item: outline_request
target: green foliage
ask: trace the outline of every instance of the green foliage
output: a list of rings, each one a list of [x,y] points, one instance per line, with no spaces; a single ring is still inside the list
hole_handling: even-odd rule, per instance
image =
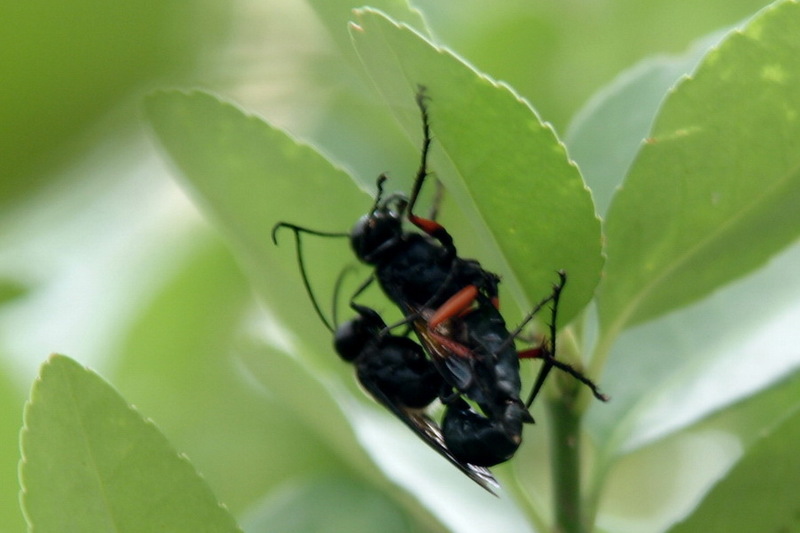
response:
[[[16,388],[5,367],[0,374],[0,412],[5,413],[0,420],[0,478],[16,480],[17,466],[19,455],[18,436],[22,418],[21,414],[24,403],[22,395]],[[4,518],[0,524],[10,529],[20,530],[25,526],[19,506],[18,497],[19,488],[17,483],[4,483],[0,488],[0,516]]]
[[[345,452],[356,447],[346,431],[347,424],[332,400],[313,406],[298,397],[298,393],[324,399],[328,393],[296,362],[257,343],[247,347],[239,340],[241,323],[248,315],[252,303],[248,283],[221,242],[213,241],[200,247],[175,278],[134,324],[115,370],[117,386],[128,396],[138,398],[137,407],[170,429],[168,436],[172,442],[190,443],[191,458],[211,485],[225,492],[225,503],[233,509],[245,508],[252,504],[255,494],[262,494],[272,486],[290,481],[300,473],[310,475],[321,469],[347,478],[348,469],[332,447],[339,442]],[[242,372],[235,354],[228,354],[232,343],[243,353],[240,361],[270,392],[269,398],[253,387],[243,387]],[[304,454],[297,453],[297,442],[310,443]],[[158,379],[153,379],[153,368],[164,369]],[[218,459],[221,447],[226,451],[223,462]],[[214,431],[198,431],[199,426]]]
[[[755,427],[743,428],[742,437],[752,441],[752,446],[731,471],[710,491],[696,511],[683,522],[670,529],[670,533],[686,533],[694,531],[753,531],[757,530],[774,531],[796,531],[798,526],[793,484],[788,481],[800,474],[800,461],[794,445],[800,435],[800,418],[796,409],[775,421],[775,427],[760,435]],[[796,398],[800,390],[799,382],[796,378],[791,382],[779,387],[771,394],[774,404],[762,406],[782,411],[783,401],[774,402],[776,395],[787,394]],[[759,413],[747,413],[740,421],[745,422]],[[770,412],[761,412],[769,417]],[[737,502],[733,507],[729,502]]]
[[[43,532],[120,531],[206,531],[211,532],[240,531],[229,513],[217,503],[210,490],[185,458],[178,454],[151,422],[145,420],[99,377],[65,356],[53,356],[43,367],[25,411],[25,423],[21,438],[22,460],[20,468],[23,507],[30,529]]]
[[[796,4],[785,3],[765,11],[740,33],[733,33],[709,53],[690,79],[682,81],[663,103],[649,137],[634,162],[621,189],[609,209],[606,227],[608,263],[604,285],[598,298],[600,317],[604,329],[617,330],[655,317],[696,300],[725,283],[755,269],[798,237],[800,214],[794,207],[800,202],[800,173],[796,168],[800,127],[796,118],[800,98],[794,88],[800,68],[800,43],[790,37],[800,28]]]
[[[245,525],[247,531],[280,531],[288,533],[300,533],[312,531],[328,531],[345,533],[355,531],[386,531],[390,533],[400,533],[417,530],[407,516],[384,494],[354,482],[350,479],[331,477],[296,483],[266,505],[252,513]],[[308,506],[309,501],[324,502],[324,505]]]
[[[616,532],[797,530],[795,498],[799,344],[798,150],[800,3],[780,0],[731,30],[723,30],[764,4],[755,1],[682,4],[617,0],[604,7],[507,2],[502,9],[480,5],[381,0],[364,9],[348,1],[271,4],[268,18],[247,7],[235,41],[237,48],[203,57],[201,70],[177,83],[187,88],[198,75],[211,90],[158,90],[145,99],[143,117],[200,217],[142,159],[138,145],[124,158],[107,156],[132,138],[101,145],[93,182],[83,166],[34,195],[43,175],[30,171],[37,156],[11,145],[13,173],[32,179],[4,182],[0,263],[0,410],[0,471],[12,478],[19,456],[17,436],[34,354],[65,350],[102,371],[127,400],[87,369],[60,355],[44,364],[25,411],[20,474],[24,515],[37,531],[237,530],[233,515],[246,531],[610,531]],[[613,401],[602,405],[561,375],[550,381],[515,460],[493,469],[505,488],[497,500],[472,484],[357,390],[351,369],[336,358],[300,282],[291,232],[269,233],[278,220],[344,233],[371,204],[377,174],[388,173],[388,190],[407,191],[418,162],[421,130],[414,97],[418,84],[425,84],[434,136],[430,167],[447,191],[441,215],[462,253],[503,275],[503,312],[512,323],[547,291],[558,268],[570,275],[561,316],[560,354],[600,383]],[[163,12],[141,11],[140,23],[100,34],[78,24],[67,29],[85,35],[70,61],[53,52],[55,31],[40,46],[61,83],[20,70],[12,88],[54,121],[45,126],[17,100],[0,101],[7,129],[28,135],[45,130],[35,144],[63,156],[63,140],[121,94],[151,83],[162,69],[175,77],[216,38],[219,25],[202,38],[190,32],[192,17],[168,5]],[[355,261],[344,240],[306,237],[302,240],[312,286],[328,317],[336,276]],[[24,528],[13,483],[0,486],[0,531]],[[142,35],[139,49],[128,47],[124,31],[172,26],[177,18],[186,22],[171,40],[156,29]],[[114,66],[74,100],[67,97],[86,76],[86,64]],[[364,299],[391,318],[397,315],[377,290],[369,290]],[[362,267],[345,279],[344,295],[367,274]],[[682,57],[652,56],[659,51],[679,51],[704,34]],[[11,48],[16,66],[37,48]],[[599,84],[639,59],[645,59],[598,91]],[[260,50],[252,65],[241,50]],[[165,437],[127,401],[162,427]],[[23,23],[10,39],[24,41]],[[526,385],[534,371],[524,363]]]
[[[189,180],[188,187],[199,203],[207,207],[240,255],[260,294],[267,301],[304,301],[304,306],[275,306],[275,313],[294,313],[290,316],[280,316],[289,323],[304,323],[313,311],[301,284],[276,282],[296,276],[294,253],[286,248],[281,256],[272,241],[271,230],[278,220],[298,222],[316,219],[322,228],[348,229],[353,222],[352,213],[364,210],[370,199],[355,187],[345,172],[336,168],[318,153],[229,104],[224,104],[211,95],[199,92],[187,94],[169,92],[154,94],[147,99],[147,112],[156,131],[181,171]],[[331,247],[329,261],[346,265],[349,252],[345,246]],[[302,336],[302,342],[318,341],[314,353],[324,353],[330,344],[326,336]],[[337,274],[329,272],[329,286]],[[291,236],[278,234],[288,244]]]
[[[172,0],[153,4],[138,1],[121,4],[109,4],[100,0],[77,0],[68,4],[55,1],[36,3],[4,3],[0,8],[0,46],[5,51],[2,64],[4,89],[0,95],[0,138],[4,155],[0,163],[0,202],[19,197],[42,183],[48,171],[73,158],[79,150],[75,141],[116,106],[120,99],[163,77],[187,71],[194,62],[195,48],[216,38],[228,15],[223,3],[199,2],[192,5]],[[194,19],[194,27],[184,24],[187,19]]]
[[[477,73],[453,54],[434,47],[409,28],[397,25],[378,12],[359,12],[351,33],[366,69],[391,109],[398,114],[407,131],[417,132],[420,119],[413,98],[418,84],[425,85],[436,145],[433,150],[431,167],[472,223],[471,233],[483,243],[488,266],[505,274],[504,280],[516,290],[524,292],[517,299],[523,309],[527,309],[549,292],[556,271],[563,268],[571,277],[562,297],[562,316],[567,321],[589,302],[599,278],[601,266],[599,220],[595,217],[590,194],[550,128],[541,122],[532,109],[509,89]]]

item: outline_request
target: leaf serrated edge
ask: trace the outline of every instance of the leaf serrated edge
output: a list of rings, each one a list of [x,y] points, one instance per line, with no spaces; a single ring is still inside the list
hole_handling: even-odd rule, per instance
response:
[[[20,508],[27,525],[28,533],[36,531],[35,526],[26,506],[26,497],[28,493],[24,477],[24,469],[28,463],[28,459],[25,453],[25,443],[31,432],[28,422],[30,411],[35,403],[35,393],[41,385],[44,369],[53,364],[56,359],[63,359],[79,367],[101,382],[107,387],[114,388],[97,373],[67,356],[53,352],[42,365],[31,387],[31,392],[23,407],[23,424],[19,433],[20,459],[18,463],[18,480],[20,487],[19,496]],[[175,455],[176,458],[193,472],[198,479],[202,481],[205,489],[213,499],[217,508],[229,515],[239,533],[244,533],[234,518],[227,505],[220,501],[213,492],[208,484],[204,475],[199,472],[186,454],[175,449],[155,422],[150,418],[145,416],[132,404],[128,402],[115,390],[113,391],[122,399],[128,411],[133,414],[160,437]]]

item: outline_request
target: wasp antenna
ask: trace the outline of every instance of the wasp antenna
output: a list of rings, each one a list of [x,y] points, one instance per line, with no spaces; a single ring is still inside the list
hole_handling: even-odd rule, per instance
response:
[[[285,224],[282,222],[277,222],[273,227],[271,233],[271,237],[274,245],[278,245],[277,237],[277,233],[280,228],[284,227]]]
[[[334,328],[338,328],[338,309],[337,305],[341,288],[345,277],[348,273],[355,270],[354,265],[347,265],[339,274],[335,283],[333,293],[332,310],[332,320]]]
[[[388,177],[385,173],[381,173],[376,181],[376,186],[377,190],[374,203],[370,211],[371,214],[376,212],[379,208],[383,194],[384,190],[384,183],[387,181]]]
[[[315,230],[308,228],[285,222],[279,222],[272,228],[272,237],[273,241],[277,246],[277,233],[280,228],[288,228],[297,233],[304,233],[321,237],[335,238],[350,237],[350,233],[338,232],[327,232]]]
[[[339,236],[347,234],[337,234],[318,232],[283,222],[279,222],[273,229],[273,241],[277,244],[276,236],[277,230],[283,227],[291,229],[294,233],[295,241],[296,255],[302,281],[308,296],[316,313],[322,322],[329,331],[334,332],[333,328],[324,315],[319,305],[311,287],[307,273],[304,258],[302,252],[302,246],[301,233],[308,233],[321,236]]]
[[[332,332],[334,331],[333,327],[325,317],[319,305],[311,287],[306,270],[301,248],[301,233],[298,231],[294,231],[295,237],[298,263],[301,273],[302,280],[307,293],[311,301],[312,305],[320,319],[328,330]]]
[[[361,284],[357,289],[352,296],[350,300],[350,306],[355,309],[352,305],[359,305],[354,302],[356,298],[357,298],[372,284],[375,279],[374,273],[363,282]]]

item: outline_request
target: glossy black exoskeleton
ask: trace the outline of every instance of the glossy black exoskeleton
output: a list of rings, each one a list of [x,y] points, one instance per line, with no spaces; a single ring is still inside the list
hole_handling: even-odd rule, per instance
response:
[[[413,208],[427,174],[427,155],[430,144],[429,119],[423,93],[418,93],[417,100],[423,120],[423,143],[421,164],[409,199],[397,194],[382,199],[383,177],[378,180],[378,194],[373,208],[358,221],[351,232],[351,246],[359,259],[375,268],[374,276],[388,297],[397,304],[413,325],[418,336],[446,380],[456,391],[477,404],[481,412],[476,412],[461,400],[452,402],[443,423],[446,441],[457,457],[470,463],[490,466],[509,459],[521,442],[522,425],[533,421],[528,409],[553,365],[568,372],[590,387],[599,399],[606,400],[594,384],[572,368],[554,359],[555,347],[517,353],[513,340],[520,331],[510,332],[497,308],[498,276],[486,270],[476,261],[459,257],[452,238],[444,228],[433,220],[421,218],[413,214]],[[519,360],[521,356],[544,358],[545,362],[527,402],[522,403]],[[527,316],[523,325],[548,301],[553,301],[551,343],[555,343],[555,315],[561,290],[566,280],[563,272],[552,293]],[[404,216],[425,233],[403,231]]]
[[[493,301],[497,300],[499,276],[486,270],[477,261],[459,257],[451,235],[431,217],[426,219],[415,215],[413,211],[428,173],[427,162],[431,141],[429,121],[424,88],[420,87],[416,99],[422,117],[423,139],[420,163],[410,197],[394,193],[383,199],[383,187],[386,177],[382,175],[377,182],[377,195],[372,209],[357,221],[350,233],[350,244],[358,259],[375,268],[374,276],[387,296],[401,308],[406,315],[412,315],[414,310],[446,308],[446,316],[456,314],[471,304],[470,298],[462,298],[453,306],[450,301],[466,289],[472,293],[480,291]],[[403,227],[405,218],[425,233],[405,231]]]
[[[571,375],[590,388],[598,399],[607,400],[593,383],[569,365],[555,359],[557,311],[561,292],[566,282],[566,276],[562,271],[551,295],[539,302],[514,331],[509,331],[503,318],[494,305],[482,294],[476,295],[476,305],[467,313],[448,320],[433,330],[421,321],[416,329],[445,379],[459,394],[473,401],[480,408],[479,413],[459,397],[452,401],[444,400],[449,406],[442,422],[443,434],[450,450],[459,460],[476,465],[492,466],[510,459],[521,443],[523,424],[534,422],[528,410],[552,366]],[[551,303],[550,338],[538,348],[521,352],[517,351],[513,341],[525,326],[547,303]],[[538,358],[545,361],[526,403],[522,403],[519,358]]]
[[[592,389],[596,397],[604,399],[592,382],[570,367],[555,359],[555,310],[565,279],[564,274],[552,293],[526,317],[523,326],[546,302],[553,301],[553,318],[551,322],[551,346],[519,353],[513,344],[522,326],[510,332],[497,308],[498,276],[483,269],[477,261],[459,257],[452,238],[444,228],[432,219],[415,216],[413,209],[427,175],[427,158],[431,140],[424,93],[421,89],[416,98],[423,118],[423,144],[421,162],[410,197],[394,194],[383,198],[384,175],[378,179],[376,199],[371,210],[356,223],[349,235],[352,248],[359,260],[374,267],[374,274],[356,293],[356,297],[372,280],[377,279],[384,292],[402,311],[405,323],[411,324],[447,386],[441,398],[448,407],[443,423],[444,447],[459,464],[490,466],[509,459],[521,443],[522,424],[534,421],[527,410],[553,366],[568,372]],[[520,400],[519,356],[538,357],[545,361],[527,402]],[[349,234],[321,232],[282,222],[275,226],[273,234],[282,227],[293,229],[298,245],[301,233],[341,237]],[[417,226],[422,232],[404,231],[404,219]],[[387,329],[375,335],[375,343],[383,336],[393,338]],[[303,280],[320,316],[305,274]],[[473,410],[464,398],[475,403],[480,411]],[[381,349],[371,348],[371,353],[381,353]]]
[[[427,174],[427,158],[431,141],[428,114],[422,87],[416,98],[423,121],[423,144],[421,160],[410,198],[397,193],[383,198],[383,187],[386,177],[382,175],[377,182],[378,191],[372,208],[354,226],[349,234],[318,231],[284,222],[277,223],[273,231],[273,241],[278,230],[284,226],[294,231],[298,243],[300,235],[306,233],[320,236],[335,237],[349,236],[351,245],[358,259],[374,268],[373,274],[358,291],[357,295],[376,278],[385,293],[401,310],[405,317],[403,322],[413,322],[418,330],[422,327],[418,319],[425,313],[426,327],[435,328],[442,322],[462,313],[474,304],[479,293],[496,305],[499,279],[497,275],[483,269],[477,261],[459,257],[451,236],[442,226],[433,220],[419,217],[412,212]],[[406,231],[403,227],[404,220],[408,220],[424,232]],[[304,278],[308,292],[308,281]]]
[[[523,424],[534,422],[520,396],[521,387],[519,359],[513,343],[508,342],[509,333],[501,316],[494,307],[483,302],[473,311],[461,318],[450,321],[448,338],[469,349],[470,353],[465,356],[437,355],[435,360],[442,358],[444,365],[439,365],[448,381],[458,391],[478,405],[480,412],[476,411],[459,396],[450,402],[442,422],[443,434],[450,450],[459,460],[482,466],[492,466],[510,459],[521,444]],[[426,344],[429,350],[447,350],[449,343],[445,344],[441,339],[431,339]],[[426,336],[433,335],[428,329]]]
[[[420,165],[409,197],[396,193],[383,198],[383,185],[387,178],[384,174],[378,178],[376,199],[370,211],[359,219],[348,234],[314,230],[281,221],[273,228],[273,241],[277,231],[284,226],[297,233],[306,233],[326,237],[349,237],[352,248],[358,260],[375,268],[373,274],[361,290],[375,278],[385,293],[407,315],[412,315],[414,309],[438,309],[444,305],[446,317],[459,312],[470,305],[471,301],[461,298],[461,309],[450,305],[450,299],[467,289],[472,292],[481,291],[494,302],[497,298],[499,276],[483,269],[477,261],[459,257],[451,236],[443,227],[432,219],[423,218],[414,214],[413,210],[427,175],[427,161],[431,140],[429,121],[424,88],[420,86],[416,99],[422,117],[423,129],[423,143]],[[406,231],[403,226],[404,220],[408,220],[423,232]]]
[[[324,315],[311,289],[305,269],[299,232],[295,234],[297,259],[303,281],[314,308],[322,322],[334,335],[334,347],[340,358],[354,365],[359,383],[375,400],[389,410],[428,445],[476,483],[493,494],[499,485],[489,470],[483,465],[472,464],[459,458],[451,452],[441,427],[425,412],[426,408],[448,388],[441,373],[426,355],[421,346],[407,337],[394,335],[389,332],[385,322],[375,310],[351,301],[350,306],[357,313],[356,317],[340,325],[336,325],[335,305],[344,272],[340,276],[335,286],[334,299],[333,326]],[[465,432],[449,436],[457,447],[471,446],[470,441],[484,436]]]
[[[333,344],[340,357],[354,365],[358,381],[370,395],[402,421],[427,444],[479,485],[493,493],[498,484],[490,471],[482,465],[473,464],[460,458],[450,450],[450,443],[438,424],[425,413],[425,409],[439,396],[444,387],[443,378],[424,353],[420,345],[408,338],[385,333],[386,324],[375,310],[352,303],[352,308],[358,312],[358,316],[336,328]],[[456,446],[475,446],[469,442],[482,436],[466,433],[451,436]]]

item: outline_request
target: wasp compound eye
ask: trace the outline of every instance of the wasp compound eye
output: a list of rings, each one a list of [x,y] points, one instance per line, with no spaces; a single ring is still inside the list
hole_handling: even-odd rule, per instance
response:
[[[345,361],[352,362],[360,355],[371,338],[369,334],[363,326],[363,322],[359,319],[354,319],[341,324],[336,330],[334,336],[334,345],[336,353]]]
[[[353,228],[350,235],[351,245],[357,257],[366,263],[373,265],[380,261],[382,257],[398,243],[402,236],[402,227],[400,218],[393,212],[379,210],[360,218]]]

